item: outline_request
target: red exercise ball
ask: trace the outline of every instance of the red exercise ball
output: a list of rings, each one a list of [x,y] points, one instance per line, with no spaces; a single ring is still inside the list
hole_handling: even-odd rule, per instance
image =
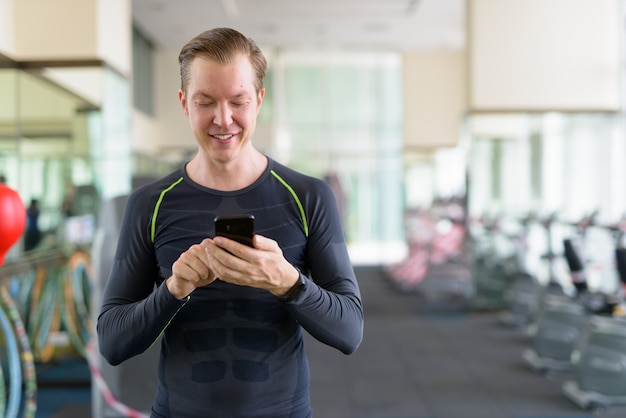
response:
[[[5,256],[9,250],[20,238],[25,230],[26,222],[26,210],[22,200],[17,192],[4,184],[0,184],[0,266],[4,263]]]

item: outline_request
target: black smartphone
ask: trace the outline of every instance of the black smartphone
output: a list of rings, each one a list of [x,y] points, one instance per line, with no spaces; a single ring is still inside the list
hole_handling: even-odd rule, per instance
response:
[[[252,241],[254,233],[254,216],[250,214],[243,214],[239,215],[217,216],[214,221],[215,225],[215,236],[222,236],[252,247],[253,246]]]

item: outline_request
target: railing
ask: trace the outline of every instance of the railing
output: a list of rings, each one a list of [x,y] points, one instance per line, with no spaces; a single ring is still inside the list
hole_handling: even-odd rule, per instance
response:
[[[37,388],[36,365],[49,362],[58,357],[73,355],[87,357],[87,347],[93,331],[90,309],[91,290],[93,283],[90,258],[85,249],[76,249],[70,254],[57,250],[36,253],[15,261],[6,262],[0,269],[0,417],[12,418],[16,417],[33,418],[37,408],[36,396]]]

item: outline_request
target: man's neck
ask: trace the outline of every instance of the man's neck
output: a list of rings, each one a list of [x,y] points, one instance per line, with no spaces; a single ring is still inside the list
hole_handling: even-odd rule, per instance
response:
[[[256,150],[255,152],[245,156],[241,156],[236,160],[225,163],[219,163],[207,159],[198,153],[186,166],[187,175],[195,182],[203,186],[217,190],[226,191],[240,190],[251,185],[260,177],[267,167],[268,163],[267,157]]]

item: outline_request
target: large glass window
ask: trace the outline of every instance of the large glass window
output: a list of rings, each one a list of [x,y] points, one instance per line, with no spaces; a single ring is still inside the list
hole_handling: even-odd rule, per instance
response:
[[[530,115],[476,115],[472,117],[473,136],[469,161],[470,183],[470,200],[472,213],[477,216],[489,212],[520,214],[531,212],[541,214],[558,213],[561,219],[576,219],[597,210],[600,217],[606,220],[617,220],[626,208],[625,183],[626,152],[624,144],[624,122],[621,114],[607,113],[583,114],[547,113]]]
[[[29,206],[32,200],[37,200],[40,213],[37,223],[44,237],[34,249],[47,249],[62,245],[90,242],[89,230],[98,214],[100,200],[104,193],[108,196],[128,191],[130,187],[129,104],[128,83],[121,75],[103,67],[69,67],[53,66],[23,69],[11,68],[0,69],[0,140],[0,172],[5,178],[8,185],[18,191],[25,205]],[[76,226],[85,233],[73,241],[77,236],[67,232]],[[11,252],[19,257],[22,245],[16,245]]]
[[[356,262],[362,257],[374,262],[376,256],[384,257],[385,249],[394,248],[389,244],[403,241],[402,219],[403,206],[402,131],[402,96],[400,58],[392,54],[304,54],[288,53],[275,60],[273,70],[276,95],[272,106],[277,128],[276,154],[278,159],[301,171],[328,180],[335,189],[343,213],[346,236]]]

